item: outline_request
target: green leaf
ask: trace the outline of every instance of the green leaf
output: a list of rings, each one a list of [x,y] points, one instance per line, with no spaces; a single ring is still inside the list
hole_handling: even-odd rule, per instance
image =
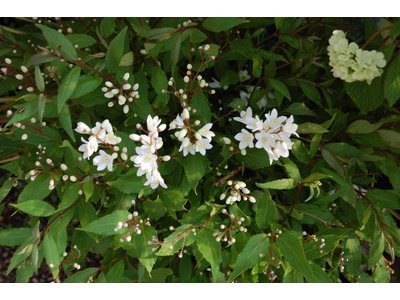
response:
[[[366,113],[375,109],[379,107],[383,102],[385,98],[383,86],[383,81],[382,77],[376,77],[369,86],[366,81],[348,83],[344,83],[345,87],[347,93],[362,113]]]
[[[221,243],[217,242],[215,237],[213,236],[214,230],[208,226],[197,230],[197,243],[199,251],[203,254],[204,258],[210,263],[213,276],[214,278],[218,277],[216,275],[219,271],[219,267],[222,261],[221,254]]]
[[[134,57],[134,55],[132,51],[129,51],[129,52],[123,55],[120,61],[119,66],[128,67],[133,65]]]
[[[55,30],[40,24],[36,24],[36,26],[40,28],[44,35],[49,45],[53,50],[57,51],[58,44],[59,45],[61,45],[60,54],[64,57],[71,60],[76,60],[77,56],[76,50],[69,40],[62,34]]]
[[[400,209],[400,198],[396,192],[392,190],[371,189],[373,190],[369,190],[366,194],[366,197],[375,205],[379,206],[383,208],[394,209]]]
[[[289,233],[285,233],[280,234],[278,239],[275,240],[279,248],[292,268],[304,276],[308,282],[317,282],[314,276],[311,268],[306,259],[304,251],[299,239],[293,235]]]
[[[66,37],[74,47],[78,44],[79,48],[84,48],[89,47],[95,44],[96,42],[96,40],[91,36],[84,34],[68,34]]]
[[[31,57],[26,65],[26,67],[29,67],[33,65],[36,65],[44,63],[53,61],[57,57],[45,54],[35,54],[31,56]]]
[[[142,189],[146,180],[145,176],[137,177],[136,172],[137,174],[137,168],[133,168],[125,174],[118,177],[120,178],[115,181],[107,182],[108,185],[118,188],[121,192],[128,194],[138,194]]]
[[[203,223],[210,217],[210,213],[207,209],[206,205],[201,205],[201,206],[195,209],[191,209],[188,213],[184,214],[181,220],[180,221],[181,224],[199,224]]]
[[[263,195],[260,199],[257,199],[256,221],[258,228],[262,230],[266,230],[275,219],[276,213],[277,211],[275,203],[272,199],[270,194],[268,190],[266,190]]]
[[[158,256],[167,256],[174,255],[183,248],[182,247],[191,245],[195,241],[197,237],[192,230],[185,230],[193,225],[187,224],[178,227],[167,237],[164,240],[162,245],[160,249],[156,254]],[[172,245],[172,249],[170,248]]]
[[[71,114],[70,113],[69,106],[67,105],[62,105],[61,109],[59,112],[59,119],[61,124],[67,133],[71,138],[74,142],[76,142],[73,129],[72,128]]]
[[[184,197],[181,191],[176,187],[171,186],[167,189],[160,189],[159,192],[159,196],[161,200],[166,206],[171,208],[176,211],[185,210],[184,204],[185,205],[187,201]]]
[[[329,150],[322,149],[322,155],[324,159],[338,174],[344,178],[346,177],[346,170],[337,158],[336,155],[328,151]]]
[[[47,97],[43,94],[41,94],[39,95],[38,104],[38,116],[39,122],[42,122],[45,111],[47,101]]]
[[[246,151],[246,155],[236,154],[236,157],[247,166],[250,168],[255,169],[259,169],[264,168],[270,166],[270,162],[269,157],[265,150],[263,149],[251,148],[247,148]]]
[[[389,37],[394,41],[400,34],[400,21],[397,21],[390,29],[389,33]]]
[[[398,55],[394,61],[391,64],[387,72],[387,73],[384,86],[385,96],[387,98],[388,102],[391,106],[400,98],[400,55]]]
[[[112,266],[106,275],[107,283],[119,283],[123,275],[124,269],[124,261],[122,260],[120,260],[115,263]]]
[[[167,93],[162,93],[163,89],[167,90],[168,88],[168,82],[167,77],[163,70],[160,67],[156,66],[158,67],[154,67],[153,72],[151,78],[151,82],[155,92],[161,97],[162,101],[163,104],[167,104],[167,103],[169,99],[169,94]]]
[[[144,217],[149,218],[152,220],[157,220],[163,216],[167,211],[166,207],[162,204],[160,200],[153,201],[149,200],[146,200],[143,204],[144,213]]]
[[[93,91],[94,90],[103,82],[101,78],[97,78],[87,75],[83,75],[79,77],[78,82],[70,98],[77,98],[85,95]]]
[[[8,121],[5,127],[6,127],[18,121],[22,121],[30,118],[36,114],[38,110],[38,102],[39,96],[37,95],[32,94],[28,94],[18,98],[18,100],[23,99],[27,99],[25,100],[29,101],[23,104],[13,106],[19,110],[23,108],[26,109],[21,113],[17,113],[13,115],[9,122]]]
[[[346,132],[356,134],[365,134],[373,132],[379,128],[382,124],[383,123],[378,123],[372,124],[365,120],[358,120],[350,124],[346,131]]]
[[[381,230],[381,232],[377,234],[372,243],[369,252],[368,265],[368,269],[373,269],[378,262],[382,256],[384,250],[385,242],[384,244],[385,240],[384,234]]]
[[[111,42],[108,49],[105,61],[107,69],[112,73],[116,72],[119,66],[124,50],[126,31],[127,33],[127,27],[124,27],[120,32]]]
[[[344,251],[343,257],[345,260],[345,272],[354,277],[360,273],[361,257],[361,250],[360,243],[357,237],[354,233],[350,232],[348,237],[343,239],[343,253]]]
[[[195,192],[197,195],[196,189],[200,180],[204,175],[206,170],[207,157],[202,155],[198,152],[196,152],[195,155],[188,154],[183,160],[183,164],[185,171],[186,176],[189,183],[192,188]]]
[[[118,233],[113,230],[117,226],[118,222],[124,222],[128,220],[128,216],[129,212],[127,211],[119,210],[100,218],[90,223],[82,228],[78,228],[81,230],[92,232],[102,235],[114,235]]]
[[[36,86],[40,92],[43,92],[45,89],[45,85],[44,81],[39,65],[35,65],[35,80]]]
[[[317,115],[303,103],[297,102],[296,102],[292,104],[285,110],[286,113],[296,115],[315,116]]]
[[[191,110],[196,109],[196,112],[191,115],[191,118],[198,119],[203,122],[206,123],[210,123],[211,119],[211,114],[210,105],[208,100],[201,91],[192,97],[192,98],[190,102],[190,107],[193,109]]]
[[[250,22],[239,18],[227,17],[210,17],[206,19],[205,19],[203,23],[202,24],[203,27],[208,30],[214,32],[219,32],[226,31],[240,24]]]
[[[247,58],[249,59],[253,59],[253,47],[251,42],[247,40],[235,40],[229,43],[231,49],[241,54]]]
[[[275,79],[268,78],[268,81],[274,89],[275,90],[276,90],[290,100],[291,100],[290,92],[289,91],[286,85],[280,81]]]
[[[18,203],[20,204],[26,201],[31,200],[41,200],[48,196],[50,194],[51,190],[50,191],[49,186],[51,175],[48,173],[42,173],[37,176],[35,180],[30,182],[24,189],[20,195],[18,199]]]
[[[321,98],[319,93],[316,87],[312,84],[308,82],[298,81],[298,83],[301,89],[307,98],[308,98],[319,106],[321,107]]]
[[[97,216],[96,211],[92,204],[90,202],[82,201],[81,202],[81,203],[79,211],[79,220],[82,227],[84,227],[95,220],[96,220]]]
[[[299,134],[310,133],[325,133],[330,131],[328,130],[327,130],[320,125],[318,124],[307,122],[306,123],[300,124],[296,132]]]
[[[283,283],[303,283],[303,276],[298,272],[294,270],[291,270],[290,272],[284,275],[283,279]]]
[[[12,188],[13,186],[14,180],[12,179],[8,179],[4,181],[3,185],[0,189],[0,203],[6,197]],[[0,138],[0,143],[1,141],[1,136]],[[4,145],[3,143],[2,145]]]
[[[94,192],[94,185],[93,180],[90,180],[86,182],[82,185],[83,193],[84,191],[86,201],[88,201],[93,194]]]
[[[231,282],[235,278],[246,270],[255,266],[262,259],[261,254],[265,254],[268,250],[269,246],[269,240],[266,234],[263,233],[252,236],[246,245],[243,250],[239,255],[234,268],[232,272],[227,281],[227,282]]]
[[[28,237],[32,236],[32,228],[10,228],[12,229],[4,230],[0,231],[0,245],[7,246],[16,246],[22,244]]]
[[[315,183],[313,182],[318,181],[325,178],[330,178],[333,176],[331,175],[330,175],[322,173],[314,173],[310,175],[303,180],[305,186],[306,186],[310,183]]]
[[[57,276],[58,272],[58,266],[60,262],[60,257],[59,257],[57,245],[53,238],[50,234],[46,234],[44,238],[43,245],[44,243],[44,255],[48,264],[49,265],[53,263],[54,267],[49,269],[52,271],[54,279]]]
[[[192,269],[193,269],[190,255],[185,255],[180,259],[179,266],[179,274],[182,283],[189,283],[192,276]],[[172,276],[172,272],[171,270],[171,274]]]
[[[99,272],[99,268],[92,267],[90,268],[86,268],[85,270],[81,271],[79,271],[68,277],[64,282],[65,283],[84,283],[89,281],[89,277],[94,275],[98,270]]]
[[[136,248],[136,252],[135,257],[138,257],[141,263],[145,266],[147,271],[151,273],[153,267],[157,259],[154,251],[152,251],[153,246],[148,244],[149,241],[151,241],[153,236],[157,237],[157,232],[153,227],[149,226],[144,226],[140,235],[135,233],[133,238]],[[128,250],[128,254],[132,256],[132,250]]]
[[[316,282],[321,283],[332,283],[332,281],[325,271],[323,271],[321,267],[314,264],[311,264],[311,269]]]
[[[274,19],[275,25],[277,30],[279,30],[282,25],[283,25],[285,18],[283,17],[274,17]]]
[[[67,182],[64,187],[64,191],[62,195],[61,202],[57,210],[59,212],[60,212],[66,209],[72,205],[73,205],[80,195],[79,196],[79,191],[81,188],[81,184],[78,182],[72,183],[74,182]]]
[[[295,164],[288,158],[282,158],[283,166],[284,166],[287,173],[290,178],[294,179],[296,183],[300,183],[302,182],[302,178],[300,174],[300,172],[296,164]]]
[[[8,136],[4,134],[3,134],[1,135],[0,136],[0,143],[1,147],[0,152],[0,158],[4,158],[12,155],[20,151],[19,148],[20,148],[19,139],[13,136]],[[8,194],[5,194],[0,200],[1,201]],[[11,186],[9,190],[8,188],[8,192],[11,188]]]
[[[285,178],[283,179],[279,179],[274,181],[263,183],[256,183],[257,186],[261,188],[270,189],[276,189],[280,190],[285,189],[283,190],[291,189],[296,187],[296,183],[294,179],[290,178]]]
[[[400,133],[397,132],[392,130],[377,130],[377,132],[382,140],[386,143],[391,147],[396,148],[400,148]]]
[[[9,204],[12,206],[24,212],[34,216],[41,216],[43,217],[48,216],[54,213],[54,207],[49,204],[43,201],[35,200],[30,200],[22,203],[16,204]]]
[[[64,78],[59,87],[58,100],[58,112],[61,112],[62,108],[64,104],[70,97],[73,93],[77,85],[80,76],[81,68],[77,67],[74,67]]]
[[[171,48],[170,55],[170,62],[172,67],[177,65],[181,48],[182,37],[181,33],[177,33],[173,35],[175,36],[170,37],[173,39],[173,44]]]

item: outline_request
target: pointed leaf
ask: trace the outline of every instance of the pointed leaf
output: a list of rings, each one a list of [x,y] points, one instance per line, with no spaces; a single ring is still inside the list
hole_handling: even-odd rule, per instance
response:
[[[58,112],[61,112],[63,106],[73,93],[77,85],[80,75],[81,68],[80,68],[76,66],[65,76],[59,87],[58,100]]]
[[[265,254],[268,250],[269,246],[269,240],[266,235],[266,234],[263,233],[252,236],[246,245],[243,250],[239,255],[234,268],[232,272],[227,281],[230,282],[236,277],[248,269],[253,267],[262,260],[261,254]]]
[[[51,205],[43,201],[35,200],[30,200],[25,202],[17,204],[9,204],[12,206],[24,212],[34,216],[40,216],[44,217],[53,214],[55,210],[54,209]]]

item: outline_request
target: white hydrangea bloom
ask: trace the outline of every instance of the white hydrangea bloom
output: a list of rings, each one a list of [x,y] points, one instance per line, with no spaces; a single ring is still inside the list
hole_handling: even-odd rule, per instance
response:
[[[375,77],[379,77],[383,72],[382,68],[386,67],[386,61],[383,53],[374,50],[370,51],[359,49],[358,45],[353,42],[349,44],[344,32],[340,30],[335,30],[329,40],[328,53],[330,60],[329,65],[332,66],[332,72],[335,78],[339,78],[347,82],[362,81],[366,80],[369,85]]]

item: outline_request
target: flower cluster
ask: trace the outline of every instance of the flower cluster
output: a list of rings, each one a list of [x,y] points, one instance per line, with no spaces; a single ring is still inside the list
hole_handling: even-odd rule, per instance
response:
[[[104,97],[111,99],[115,97],[119,100],[114,100],[109,102],[107,106],[112,107],[117,101],[119,105],[124,106],[123,111],[126,115],[129,111],[129,107],[134,98],[139,98],[138,87],[139,89],[139,84],[137,83],[132,86],[132,85],[126,82],[129,80],[130,75],[129,73],[125,73],[122,80],[124,84],[120,88],[116,88],[112,82],[108,81],[105,82],[106,87],[102,87],[102,91],[105,92]]]
[[[242,129],[240,133],[236,134],[234,138],[239,142],[239,149],[244,149],[247,147],[251,148],[255,147],[260,149],[263,148],[268,153],[271,165],[273,160],[278,160],[280,156],[285,157],[289,157],[289,150],[292,149],[293,143],[290,139],[291,134],[298,136],[296,132],[298,125],[293,123],[293,116],[288,117],[282,116],[278,117],[277,109],[274,109],[265,115],[266,119],[265,121],[261,120],[257,115],[253,118],[252,114],[252,110],[250,107],[240,113],[240,117],[234,117],[233,119],[246,125],[252,132],[247,131],[246,129]]]
[[[125,240],[130,243],[131,239],[131,235],[129,233],[130,229],[133,228],[133,230],[136,234],[140,235],[142,232],[140,228],[138,227],[140,226],[144,227],[144,225],[149,226],[151,226],[150,222],[149,222],[150,218],[147,218],[144,223],[143,218],[138,221],[134,219],[139,215],[137,211],[136,210],[136,201],[131,199],[131,203],[134,208],[133,212],[127,216],[129,220],[130,221],[122,222],[123,221],[118,222],[116,227],[114,229],[115,233],[116,232],[123,228],[127,228],[127,231],[125,235],[120,238],[120,242],[124,242]]]
[[[137,172],[137,176],[146,175],[147,182],[145,182],[144,186],[150,185],[152,189],[156,189],[160,185],[164,188],[168,188],[158,170],[159,160],[157,150],[161,148],[163,144],[162,138],[158,136],[158,133],[164,131],[166,127],[166,123],[160,125],[161,121],[158,116],[153,118],[149,115],[147,119],[147,131],[145,131],[141,125],[137,123],[137,129],[144,131],[146,135],[131,134],[129,137],[134,141],[142,141],[142,146],[135,149],[137,154],[129,158],[134,162],[134,166],[139,168]],[[165,156],[161,158],[164,161],[168,161],[171,156]]]
[[[352,42],[349,44],[344,32],[340,30],[335,30],[329,40],[328,53],[330,60],[329,65],[333,67],[332,71],[334,76],[347,82],[362,81],[366,80],[369,85],[375,77],[379,77],[383,72],[382,68],[384,68],[386,64],[383,53],[374,50],[370,51],[360,49],[356,43]]]
[[[199,152],[203,155],[205,155],[206,151],[212,148],[211,139],[216,135],[211,131],[212,123],[209,123],[203,126],[199,130],[195,130],[194,126],[198,127],[201,121],[197,120],[192,124],[190,121],[190,111],[192,111],[190,107],[187,108],[184,108],[182,113],[176,117],[174,121],[170,123],[169,129],[182,129],[179,131],[175,132],[175,135],[178,139],[182,143],[179,149],[179,152],[183,151],[183,155],[185,156],[189,153],[193,155],[197,152]]]
[[[223,231],[224,232],[214,232],[212,235],[216,237],[216,241],[219,242],[222,240],[230,245],[236,242],[236,240],[232,235],[232,230],[233,226],[237,227],[241,232],[247,232],[247,228],[241,225],[246,221],[244,217],[235,216],[234,214],[229,214],[229,213],[226,209],[222,209],[222,213],[228,216],[229,216],[231,222],[229,226],[224,225],[226,224],[221,224],[220,227]],[[229,231],[229,240],[227,234]]]
[[[121,142],[121,138],[116,136],[115,135],[112,127],[108,119],[106,119],[101,123],[96,121],[96,126],[91,129],[86,124],[82,122],[78,122],[77,127],[75,131],[82,134],[89,134],[90,136],[87,142],[82,136],[81,139],[84,143],[77,149],[81,152],[83,152],[83,158],[88,159],[93,153],[98,151],[99,144],[104,144],[114,151],[111,156],[102,150],[99,151],[100,155],[94,157],[93,161],[94,165],[98,165],[97,170],[100,171],[106,168],[111,172],[113,169],[113,160],[118,157],[118,153],[114,152],[119,150],[118,146],[114,146]],[[124,148],[120,157],[124,160],[128,159],[127,158],[126,149]]]
[[[226,204],[231,205],[235,203],[235,202],[239,202],[243,199],[245,201],[249,200],[251,203],[255,203],[256,201],[254,197],[253,196],[249,196],[250,192],[246,187],[245,183],[241,181],[236,181],[234,182],[230,180],[227,183],[229,187],[228,188],[225,192],[221,194],[220,199],[220,200],[224,200],[230,189],[230,195],[226,200]]]

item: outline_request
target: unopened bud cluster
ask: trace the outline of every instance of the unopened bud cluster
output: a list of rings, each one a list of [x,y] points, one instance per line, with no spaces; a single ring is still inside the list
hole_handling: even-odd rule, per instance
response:
[[[107,80],[105,83],[106,86],[101,89],[105,93],[104,96],[109,99],[117,98],[117,100],[110,101],[107,106],[112,107],[117,101],[119,105],[123,106],[123,113],[128,114],[131,103],[135,99],[139,98],[138,87],[139,89],[139,84],[137,83],[132,86],[132,85],[126,82],[129,80],[130,75],[129,73],[125,73],[122,79],[124,84],[119,88],[115,87],[113,83]]]
[[[226,203],[226,204],[231,205],[235,203],[235,202],[239,202],[243,199],[245,201],[249,200],[252,204],[256,202],[256,200],[253,196],[249,195],[250,193],[244,182],[240,181],[232,181],[230,180],[226,183],[228,184],[228,188],[225,192],[220,195],[220,200],[224,200],[226,198]],[[227,199],[226,197],[228,192],[230,192],[230,194]]]
[[[318,239],[315,234],[311,235],[308,235],[307,232],[303,231],[303,236],[306,236],[307,238],[307,240],[312,240],[317,243],[319,250],[320,253],[323,253],[323,249],[325,245],[325,240],[324,238]]]
[[[139,218],[138,222],[135,218],[139,215],[136,209],[136,201],[131,199],[131,203],[135,210],[131,213],[133,214],[128,214],[127,219],[128,217],[128,221],[124,222],[121,221],[117,223],[117,225],[114,229],[115,233],[116,232],[123,228],[127,228],[127,233],[123,236],[120,238],[120,242],[124,242],[125,241],[130,242],[131,240],[130,229],[134,229],[132,230],[138,235],[142,233],[141,228],[140,230],[139,226],[150,226],[150,219],[148,218],[144,220]]]
[[[223,208],[222,213],[228,215],[231,220],[231,225],[230,223],[229,227],[224,224],[220,225],[221,230],[224,230],[221,232],[215,232],[212,234],[216,237],[216,241],[218,242],[222,241],[226,242],[230,245],[236,242],[236,240],[232,235],[232,227],[235,225],[242,232],[247,232],[247,228],[241,225],[243,224],[241,223],[245,222],[245,218],[236,216],[233,214],[229,214],[227,210]],[[227,235],[227,234],[229,231],[229,239]]]
[[[347,82],[362,81],[366,80],[369,85],[375,77],[379,77],[383,72],[382,68],[386,67],[386,61],[382,52],[378,52],[375,50],[369,51],[360,49],[356,43],[352,42],[349,44],[344,32],[340,30],[335,30],[329,40],[328,53],[330,61],[329,65],[333,67],[332,72],[334,76]]]

